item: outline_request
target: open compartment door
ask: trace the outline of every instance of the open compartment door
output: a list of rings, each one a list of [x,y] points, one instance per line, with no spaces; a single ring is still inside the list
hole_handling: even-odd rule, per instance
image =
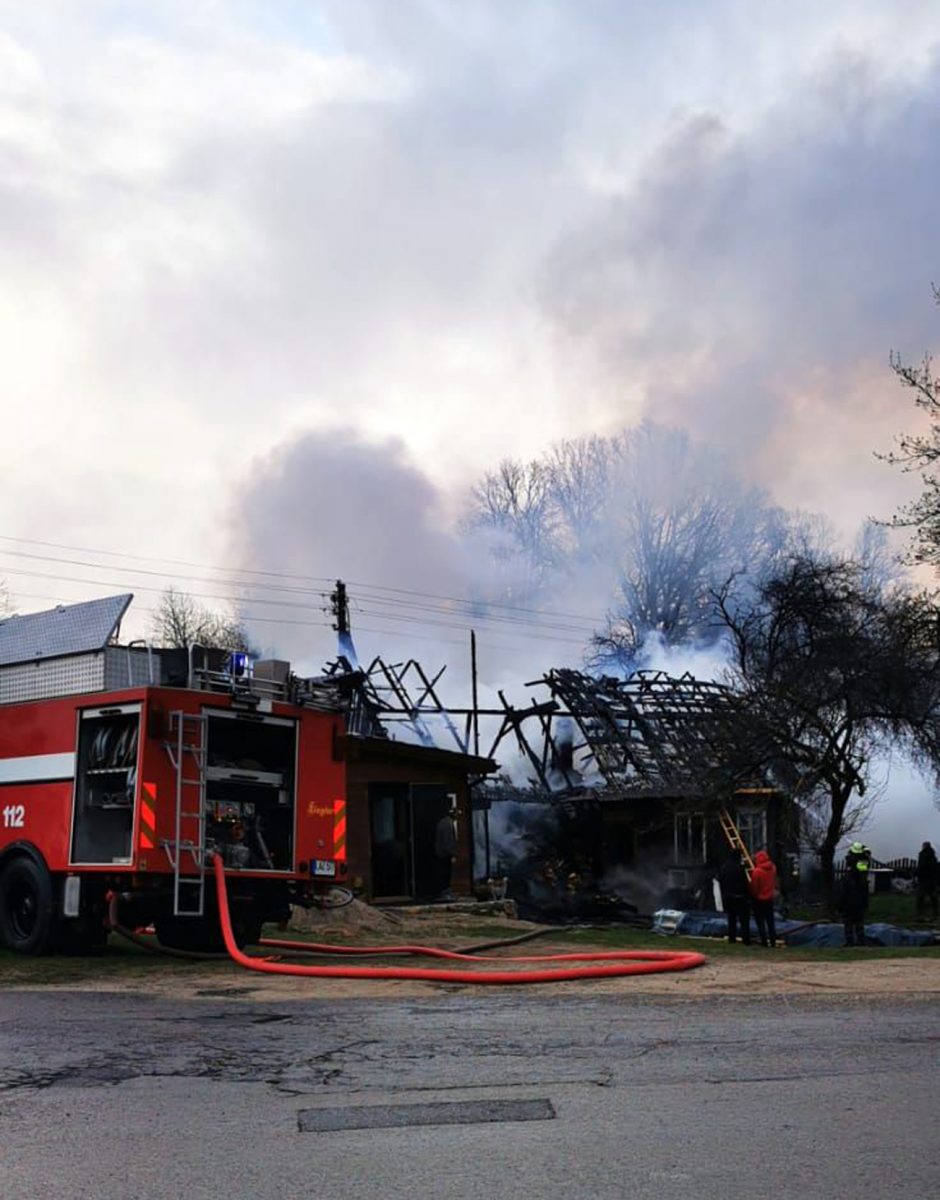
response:
[[[132,838],[137,787],[141,706],[137,704],[85,710],[80,712],[70,860],[75,864],[129,864],[132,860]]]

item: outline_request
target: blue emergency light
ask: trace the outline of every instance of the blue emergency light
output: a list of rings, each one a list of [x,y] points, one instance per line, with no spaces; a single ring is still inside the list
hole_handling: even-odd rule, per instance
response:
[[[250,663],[248,654],[245,652],[232,652],[229,659],[229,673],[232,678],[240,678],[249,674],[249,669]]]

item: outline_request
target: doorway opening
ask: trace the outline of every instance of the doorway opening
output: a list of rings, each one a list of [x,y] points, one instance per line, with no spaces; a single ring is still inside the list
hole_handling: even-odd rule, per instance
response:
[[[439,871],[435,853],[435,834],[438,821],[449,812],[451,791],[443,784],[376,783],[368,785],[371,834],[372,897],[377,900],[422,900],[435,898],[438,891]]]

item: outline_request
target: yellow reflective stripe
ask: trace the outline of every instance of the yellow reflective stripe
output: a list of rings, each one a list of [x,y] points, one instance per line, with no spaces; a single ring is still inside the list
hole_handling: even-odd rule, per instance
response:
[[[139,835],[138,843],[141,850],[147,850],[155,848],[156,842],[156,784],[144,782],[141,787]]]
[[[333,857],[338,861],[346,861],[346,800],[338,799],[333,801],[333,840],[334,852]]]

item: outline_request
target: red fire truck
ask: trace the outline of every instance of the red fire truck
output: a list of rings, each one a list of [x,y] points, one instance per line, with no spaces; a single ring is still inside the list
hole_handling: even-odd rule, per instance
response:
[[[314,682],[296,678],[284,662],[250,663],[246,656],[208,649],[158,650],[141,644],[119,645],[117,630],[132,596],[121,596],[0,620],[0,944],[24,954],[86,949],[105,940],[108,899],[117,895],[121,922],[134,927],[152,923],[162,944],[185,949],[217,949],[220,937],[210,872],[212,854],[224,861],[237,938],[256,941],[263,922],[287,918],[290,903],[309,903],[318,891],[345,878],[345,767],[335,748],[345,722],[336,705]]]

